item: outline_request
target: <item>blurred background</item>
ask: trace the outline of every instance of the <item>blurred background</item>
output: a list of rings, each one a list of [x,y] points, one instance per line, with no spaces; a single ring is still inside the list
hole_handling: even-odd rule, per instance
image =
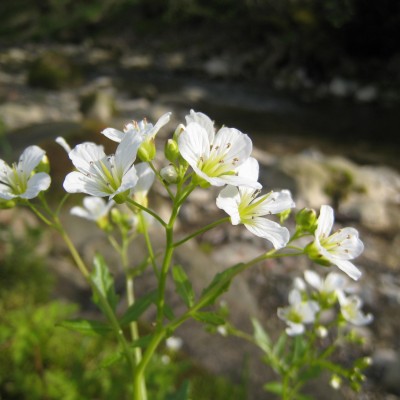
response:
[[[52,140],[61,134],[73,145],[86,139],[106,144],[99,132],[109,125],[119,129],[132,119],[154,122],[167,111],[173,111],[171,123],[160,133],[160,146],[191,109],[204,112],[219,125],[233,126],[249,134],[255,144],[255,155],[261,163],[261,180],[266,189],[291,189],[299,208],[331,204],[335,208],[338,226],[357,226],[367,247],[358,264],[363,271],[360,294],[376,321],[365,330],[368,340],[363,351],[375,358],[362,396],[345,391],[331,393],[329,398],[400,399],[400,252],[400,145],[400,2],[396,0],[92,0],[9,0],[0,2],[0,158],[12,162],[28,144],[39,144],[48,151],[53,173],[53,190],[58,197],[64,175],[71,167],[65,154]],[[103,376],[101,390],[96,386],[98,370],[90,365],[100,363],[99,343],[53,331],[60,315],[70,316],[78,311],[95,312],[88,303],[90,295],[82,282],[70,270],[61,242],[49,237],[29,215],[11,209],[0,213],[0,310],[0,399],[122,398],[113,382],[125,379],[121,371]],[[284,304],[292,278],[310,266],[305,259],[296,265],[273,263],[256,268],[237,284],[244,304],[237,304],[237,295],[231,295],[233,320],[247,328],[249,310],[276,330],[275,308]],[[260,393],[244,395],[245,357],[237,352],[238,344],[216,340],[215,348],[200,334],[194,346],[185,341],[184,351],[197,366],[188,368],[200,381],[214,379],[204,398],[232,399],[265,398]],[[225,227],[213,235],[202,237],[195,248],[204,264],[235,262],[246,254],[255,254],[266,245]],[[183,225],[189,230],[208,218],[212,221],[217,212],[213,198],[199,193],[182,212]],[[82,249],[90,255],[99,242],[89,241],[92,226],[74,221],[69,226]],[[79,345],[88,350],[90,360],[82,359],[82,353],[69,360],[72,348]],[[169,385],[183,372],[178,367],[172,377],[162,371]],[[215,359],[215,350],[224,346],[226,356]],[[194,328],[181,331],[182,337],[192,337]],[[190,265],[194,275],[203,266]],[[254,378],[259,386],[266,375]],[[205,352],[202,342],[211,347]],[[318,385],[310,391],[318,393]],[[221,375],[229,381],[218,380]]]

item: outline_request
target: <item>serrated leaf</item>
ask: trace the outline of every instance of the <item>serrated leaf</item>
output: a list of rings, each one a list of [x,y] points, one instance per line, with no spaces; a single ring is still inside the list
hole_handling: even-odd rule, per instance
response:
[[[71,320],[65,320],[57,325],[80,333],[86,335],[94,336],[101,335],[105,335],[112,332],[112,328],[107,324],[102,322],[89,320],[85,319],[75,319]]]
[[[270,354],[271,352],[271,341],[268,334],[267,333],[263,328],[257,319],[253,318],[252,318],[251,322],[252,322],[254,330],[254,338],[257,344],[266,354]]]
[[[200,322],[215,326],[219,326],[225,324],[225,319],[220,316],[212,312],[196,312],[193,316],[194,319]]]
[[[182,383],[182,384],[177,392],[173,394],[169,394],[167,395],[166,400],[189,400],[190,392],[190,382],[186,380]]]
[[[282,395],[283,393],[283,387],[282,383],[274,381],[275,382],[270,382],[266,384],[263,386],[264,390],[265,390],[278,395]]]
[[[213,304],[220,295],[228,290],[230,285],[233,278],[245,269],[245,264],[241,263],[229,268],[226,270],[215,275],[214,279],[212,281],[208,287],[203,290],[199,303],[204,307],[208,305]]]
[[[175,283],[176,291],[188,307],[189,308],[193,306],[195,298],[195,296],[192,285],[185,272],[181,266],[177,265],[172,268],[172,275]]]
[[[157,292],[153,291],[140,298],[136,301],[129,307],[120,319],[120,325],[123,326],[127,325],[133,321],[137,321],[141,315],[145,312],[150,305],[156,301],[157,297]]]
[[[102,255],[96,254],[94,258],[94,268],[91,274],[92,282],[96,287],[96,288],[102,295],[105,298],[114,312],[118,301],[118,297],[115,291],[114,283],[114,279],[110,272],[108,267]],[[103,309],[103,307],[98,294],[95,289],[93,291],[93,302],[100,307],[99,308]]]

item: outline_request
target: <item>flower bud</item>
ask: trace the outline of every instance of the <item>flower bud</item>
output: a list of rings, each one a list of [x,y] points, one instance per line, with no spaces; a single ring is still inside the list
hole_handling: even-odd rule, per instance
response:
[[[44,155],[41,160],[40,162],[35,169],[35,172],[42,172],[49,173],[50,171],[50,164],[47,155]]]
[[[316,333],[319,338],[323,338],[327,337],[328,333],[328,332],[327,328],[321,325],[319,325],[316,329]]]
[[[16,204],[14,200],[8,200],[0,198],[0,209],[6,209],[13,208]]]
[[[171,162],[172,162],[176,161],[180,154],[177,142],[173,139],[168,139],[168,140],[165,146],[165,150],[164,150],[166,158]]]
[[[336,390],[340,389],[342,383],[342,379],[337,375],[335,374],[331,376],[330,383],[331,387]]]
[[[151,140],[147,140],[143,141],[138,150],[137,154],[140,160],[144,162],[148,162],[152,161],[155,157],[156,153],[156,149],[154,139],[149,139]]]
[[[169,184],[174,184],[178,182],[179,180],[179,176],[174,165],[171,164],[161,169],[160,174],[164,181],[168,183]]]
[[[296,223],[297,225],[301,230],[313,233],[317,227],[317,216],[315,210],[307,208],[304,208],[298,212],[296,216]]]
[[[178,140],[180,135],[183,131],[185,128],[186,127],[182,124],[179,124],[175,131],[173,135],[173,139],[176,143]]]

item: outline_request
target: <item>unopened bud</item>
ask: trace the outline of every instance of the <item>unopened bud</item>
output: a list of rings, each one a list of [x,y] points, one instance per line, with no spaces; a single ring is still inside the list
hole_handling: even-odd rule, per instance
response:
[[[337,375],[332,375],[331,379],[330,380],[330,384],[332,388],[336,390],[340,389],[342,383],[342,379]]]
[[[317,216],[315,210],[307,208],[304,208],[298,212],[296,216],[296,222],[297,226],[301,228],[304,231],[311,232],[309,233],[314,233],[316,228],[317,228]]]
[[[168,139],[168,140],[165,146],[165,150],[164,150],[166,158],[171,162],[172,162],[176,161],[179,156],[179,150],[177,142],[173,139]]]
[[[179,176],[174,165],[171,164],[161,169],[160,174],[164,181],[168,183],[169,184],[174,184],[178,182],[179,178]]]
[[[148,162],[152,161],[155,157],[156,153],[156,149],[154,139],[149,139],[151,140],[144,140],[140,146],[137,154],[140,160],[144,162]]]
[[[36,172],[42,172],[49,173],[50,171],[50,164],[47,155],[44,155],[41,160],[40,162],[35,169]]]
[[[16,204],[14,200],[8,200],[0,198],[0,209],[6,209],[13,208]]]
[[[179,124],[175,131],[173,135],[173,140],[177,142],[181,133],[184,131],[185,127],[183,124]]]

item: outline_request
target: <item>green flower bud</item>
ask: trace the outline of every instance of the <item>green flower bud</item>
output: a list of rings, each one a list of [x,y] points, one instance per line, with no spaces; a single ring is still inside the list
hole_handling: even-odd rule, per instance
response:
[[[171,162],[172,162],[176,161],[180,154],[177,142],[173,139],[168,139],[168,140],[166,143],[164,151],[165,153],[166,158]]]
[[[154,139],[149,139],[151,140],[145,140],[140,146],[138,152],[138,156],[140,160],[144,162],[148,162],[152,161],[155,157],[156,153],[156,149]]]
[[[296,223],[298,227],[302,230],[307,232],[314,233],[317,227],[317,215],[314,209],[304,208],[298,212],[295,219],[296,219]]]
[[[42,172],[49,173],[50,171],[50,164],[47,155],[44,155],[41,160],[40,162],[35,169],[36,172]]]
[[[17,203],[13,200],[8,200],[0,198],[0,209],[6,209],[13,208],[16,204]]]
[[[160,174],[164,181],[168,183],[169,184],[174,184],[178,182],[179,180],[179,176],[177,171],[174,165],[171,164],[161,169]]]
[[[180,135],[183,131],[185,128],[186,127],[182,124],[179,124],[175,131],[173,135],[173,140],[176,142],[178,142],[178,139]]]

